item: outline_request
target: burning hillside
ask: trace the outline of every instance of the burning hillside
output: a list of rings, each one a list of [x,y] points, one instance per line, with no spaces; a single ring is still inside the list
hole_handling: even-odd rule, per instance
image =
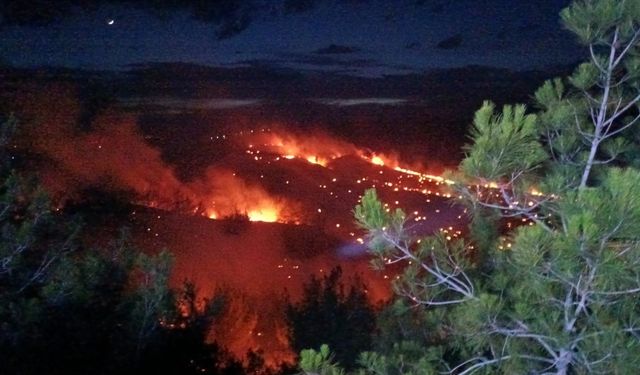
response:
[[[349,211],[364,188],[371,186],[398,192],[416,192],[424,195],[441,194],[438,184],[444,182],[440,177],[426,174],[400,164],[397,158],[374,152],[324,134],[298,134],[270,125],[226,132],[212,132],[210,138],[213,148],[223,143],[229,151],[224,158],[211,163],[201,175],[188,181],[181,180],[172,166],[163,158],[162,151],[150,145],[136,127],[136,118],[108,112],[97,117],[83,128],[77,125],[82,115],[81,107],[75,102],[72,88],[57,85],[46,90],[19,92],[16,99],[17,109],[27,125],[17,146],[33,154],[40,163],[39,172],[50,191],[61,200],[75,199],[87,187],[98,187],[105,190],[130,192],[135,203],[168,210],[178,210],[214,218],[220,218],[239,214],[248,216],[251,221],[313,223],[322,212],[333,205],[332,200],[348,201]],[[356,177],[361,162],[377,169],[378,175]],[[355,186],[341,193],[340,188],[350,184]]]
[[[376,187],[390,210],[400,207],[408,209],[411,230],[417,233],[446,232],[451,238],[460,236],[464,215],[461,208],[452,206],[446,179],[426,173],[418,166],[404,165],[399,157],[374,151],[317,131],[311,134],[257,121],[230,129],[212,128],[206,138],[208,146],[197,151],[205,158],[211,151],[224,150],[224,155],[211,159],[202,173],[187,179],[165,157],[164,150],[150,143],[138,127],[135,116],[111,112],[98,114],[85,126],[78,126],[83,110],[75,103],[73,89],[56,86],[43,90],[26,90],[15,94],[16,111],[25,122],[15,148],[29,155],[27,162],[35,167],[45,185],[60,203],[82,200],[87,189],[97,189],[108,192],[123,192],[137,208],[128,213],[127,223],[132,227],[137,241],[146,249],[170,248],[176,256],[174,280],[176,286],[186,279],[194,280],[205,296],[224,286],[243,295],[244,306],[235,306],[247,316],[228,324],[239,328],[232,332],[217,332],[217,337],[242,356],[248,348],[263,348],[271,361],[289,358],[279,304],[285,288],[295,300],[300,294],[300,287],[311,274],[320,274],[340,264],[349,274],[360,273],[369,285],[372,301],[389,296],[389,274],[377,274],[369,270],[362,233],[354,225],[351,212],[366,188]]]

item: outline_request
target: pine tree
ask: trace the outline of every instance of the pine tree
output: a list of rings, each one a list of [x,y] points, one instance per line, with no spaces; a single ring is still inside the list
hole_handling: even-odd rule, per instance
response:
[[[458,374],[480,373],[634,373],[640,364],[640,222],[640,171],[633,157],[640,152],[637,129],[640,116],[640,1],[579,0],[560,13],[565,26],[576,35],[589,52],[590,60],[578,66],[570,77],[546,82],[535,94],[537,113],[528,113],[524,105],[506,106],[499,112],[487,101],[476,114],[471,132],[473,143],[465,147],[466,156],[452,177],[456,182],[452,187],[471,213],[470,240],[451,241],[436,235],[418,241],[405,232],[405,215],[401,210],[388,214],[372,191],[367,192],[355,212],[358,223],[369,231],[369,244],[374,255],[386,262],[405,262],[406,268],[395,286],[398,293],[443,319],[439,323],[447,329],[443,344],[451,354],[446,363],[432,362],[442,371]],[[511,225],[498,232],[499,224],[515,220],[526,225]]]
[[[365,293],[365,287],[359,279],[354,280],[347,293],[341,279],[342,272],[340,268],[335,268],[327,275],[321,279],[314,277],[305,286],[302,299],[297,303],[288,303],[286,313],[290,331],[291,346],[295,350],[300,350],[308,348],[318,348],[323,344],[328,344],[335,352],[335,359],[342,365],[349,369],[353,368],[360,352],[371,348],[373,331],[375,327],[375,313]]]

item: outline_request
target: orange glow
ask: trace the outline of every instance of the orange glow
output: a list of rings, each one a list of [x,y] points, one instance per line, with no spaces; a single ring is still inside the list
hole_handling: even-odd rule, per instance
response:
[[[426,174],[408,169],[403,168],[399,167],[395,167],[394,170],[407,174],[416,176],[432,180],[439,182],[443,182],[450,185],[455,183],[455,182],[451,180],[445,179],[443,177],[432,175]]]
[[[278,212],[276,208],[263,208],[265,209],[260,209],[249,211],[247,215],[248,215],[250,221],[273,222],[277,222],[279,217]]]
[[[421,172],[414,170],[401,166],[399,161],[394,158],[388,157],[382,154],[375,154],[371,157],[367,157],[365,152],[359,151],[359,154],[361,158],[375,165],[382,166],[386,166],[392,168],[396,171],[406,174],[411,175],[418,177],[422,179],[426,179],[445,183],[450,185],[455,183],[454,181],[446,179],[440,176],[432,175]]]
[[[310,163],[326,167],[329,161],[340,157],[347,154],[353,154],[357,152],[356,148],[352,145],[326,136],[310,136],[301,137],[290,134],[282,134],[272,133],[258,135],[266,138],[262,141],[265,146],[272,148],[275,152],[280,153],[282,157],[289,160],[297,158],[306,160]]]
[[[384,160],[381,157],[377,156],[373,156],[370,160],[373,164],[381,166],[384,166],[385,164]]]
[[[393,169],[398,172],[409,175],[415,176],[421,179],[434,181],[451,185],[455,183],[451,180],[445,179],[440,176],[428,174],[409,168],[401,164],[397,158],[378,153],[372,153],[363,149],[359,149],[354,145],[328,137],[313,137],[304,138],[288,134],[272,133],[260,135],[266,137],[263,141],[265,146],[273,148],[273,151],[280,153],[281,157],[289,160],[296,159],[302,159],[312,164],[328,167],[328,162],[346,155],[357,155],[364,160],[376,166],[385,166]]]
[[[543,194],[541,192],[534,188],[533,187],[530,191],[530,195],[531,194],[535,196],[542,196]]]
[[[194,196],[193,201],[206,202],[202,215],[212,219],[222,219],[236,215],[246,215],[250,221],[277,222],[287,222],[300,220],[295,214],[297,205],[281,197],[272,196],[262,186],[247,182],[232,172],[220,169],[209,169],[203,178],[190,184],[189,187]]]
[[[326,167],[327,163],[328,162],[324,159],[317,158],[319,157],[317,156],[307,156],[306,159],[309,162],[313,164],[320,165]]]
[[[249,220],[255,222],[277,222],[281,221],[281,208],[276,204],[272,202],[260,202],[261,204],[257,207],[246,211],[245,213]],[[211,219],[216,219],[220,218],[224,219],[225,216],[228,216],[243,211],[227,212],[218,213],[212,209],[206,211],[205,216]]]

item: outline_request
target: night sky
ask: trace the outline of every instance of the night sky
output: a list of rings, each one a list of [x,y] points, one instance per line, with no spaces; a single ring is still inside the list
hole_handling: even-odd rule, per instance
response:
[[[89,6],[86,1],[0,1],[1,43],[0,62],[17,67],[59,66],[73,68],[119,70],[128,68],[131,64],[151,62],[186,62],[215,66],[256,66],[283,67],[301,70],[324,71],[366,76],[415,73],[426,69],[481,65],[519,70],[541,69],[551,65],[568,64],[580,59],[580,50],[569,33],[560,26],[558,12],[569,3],[563,0],[422,0],[316,0],[266,0],[202,2],[192,1],[101,1]]]

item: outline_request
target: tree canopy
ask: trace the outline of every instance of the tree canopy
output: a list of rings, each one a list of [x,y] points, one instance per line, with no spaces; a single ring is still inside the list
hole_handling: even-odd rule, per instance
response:
[[[423,373],[431,371],[458,374],[483,373],[632,373],[638,369],[640,345],[640,173],[637,156],[640,151],[637,122],[640,118],[640,1],[578,0],[561,12],[562,23],[583,43],[590,56],[571,76],[547,81],[535,94],[533,112],[523,105],[505,106],[500,112],[488,101],[476,113],[470,133],[473,142],[466,146],[464,160],[448,177],[457,182],[450,187],[469,210],[470,226],[466,240],[450,240],[438,234],[419,239],[411,237],[404,228],[408,217],[401,209],[388,214],[372,189],[366,192],[354,213],[359,224],[368,231],[368,242],[377,264],[404,263],[404,270],[394,285],[398,294],[433,318],[430,328],[441,333],[440,342],[431,346],[431,355],[422,355]],[[382,373],[387,361],[367,353],[360,359],[367,373]],[[402,354],[385,353],[392,358]]]
[[[375,313],[366,293],[366,286],[357,278],[351,281],[352,286],[345,290],[345,286],[341,280],[342,270],[338,267],[322,278],[312,276],[310,281],[305,285],[302,300],[297,303],[289,302],[286,311],[287,319],[290,329],[290,338],[292,349],[298,351],[308,348],[319,348],[323,344],[328,344],[335,353],[335,358],[343,366],[350,369],[354,366],[360,352],[371,349],[373,331],[375,327]]]

